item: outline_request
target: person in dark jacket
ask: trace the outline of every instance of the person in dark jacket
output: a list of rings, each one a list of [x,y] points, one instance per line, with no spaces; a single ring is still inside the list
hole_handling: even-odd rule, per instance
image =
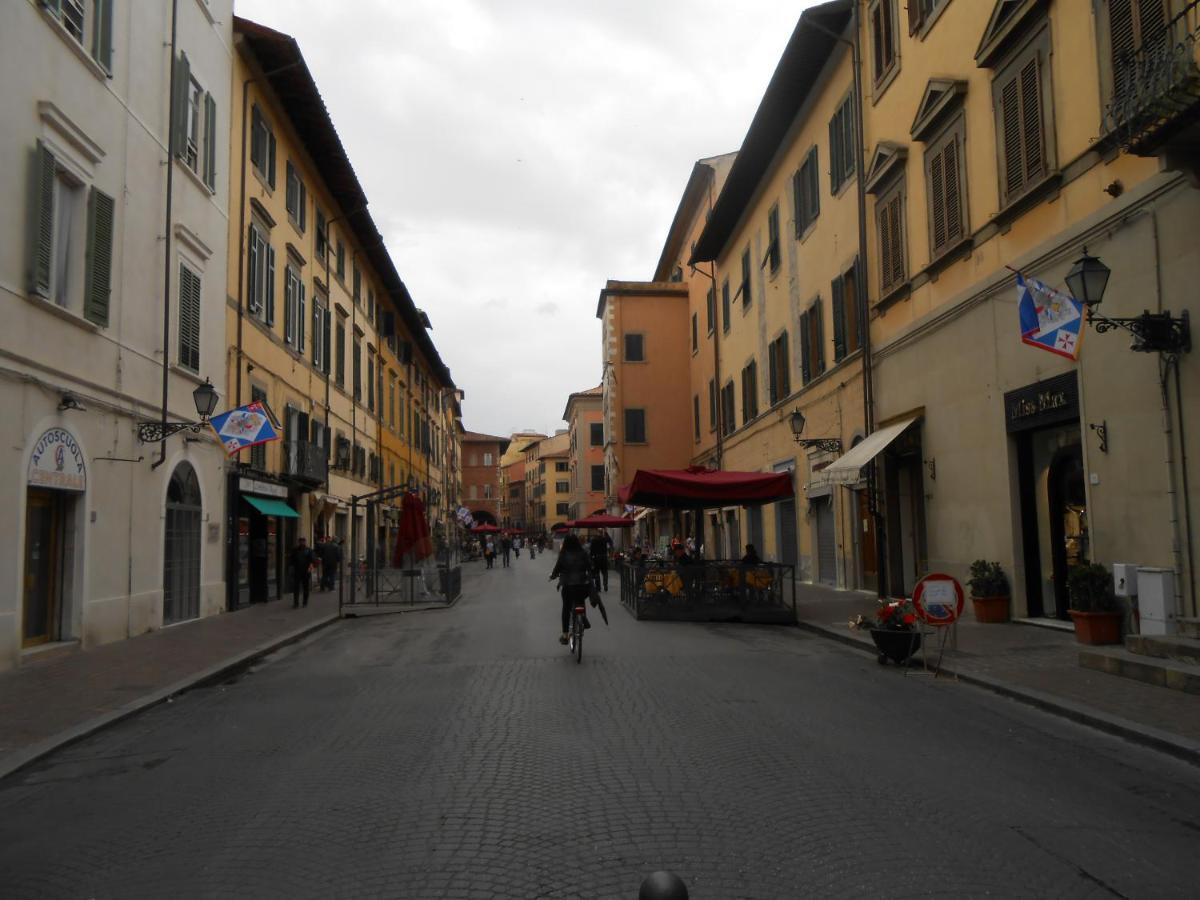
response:
[[[289,555],[288,561],[293,579],[293,588],[294,608],[301,606],[307,606],[311,588],[310,571],[316,563],[316,558],[311,548],[307,546],[306,538],[301,536]]]
[[[589,552],[594,571],[594,579],[599,590],[601,586],[604,591],[608,591],[608,556],[613,546],[613,541],[604,529],[600,529],[589,541]]]
[[[573,608],[578,605],[586,605],[592,585],[593,571],[589,554],[584,549],[578,537],[570,533],[564,540],[562,548],[550,576],[551,580],[558,578],[562,601],[561,608],[561,626],[560,643],[566,644],[568,640],[568,630]],[[591,627],[585,614],[584,628]]]
[[[753,544],[747,544],[745,547],[746,551],[741,560],[741,564],[761,564],[762,561]]]

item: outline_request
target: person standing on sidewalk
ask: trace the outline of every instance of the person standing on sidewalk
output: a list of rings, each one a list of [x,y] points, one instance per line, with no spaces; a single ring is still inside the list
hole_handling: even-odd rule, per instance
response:
[[[323,590],[330,590],[335,587],[338,564],[340,557],[340,549],[331,537],[327,537],[324,541],[317,545],[316,551],[321,563],[321,586]]]
[[[604,591],[608,591],[608,556],[613,546],[613,541],[604,529],[600,529],[589,541],[589,552],[592,565],[594,582],[599,590],[601,586]]]
[[[510,566],[510,558],[512,546],[512,541],[508,535],[505,535],[500,538],[500,548],[503,566],[506,568]]]
[[[311,585],[310,572],[317,560],[311,548],[307,546],[306,538],[301,536],[289,555],[289,565],[293,579],[293,608],[297,608],[302,605],[306,607],[309,600]],[[303,603],[300,602],[303,595]]]

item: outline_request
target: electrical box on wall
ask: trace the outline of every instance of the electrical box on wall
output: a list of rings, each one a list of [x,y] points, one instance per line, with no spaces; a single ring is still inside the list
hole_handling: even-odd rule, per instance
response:
[[[1132,597],[1138,595],[1137,576],[1137,566],[1132,564],[1113,563],[1113,570],[1114,592],[1117,597]]]
[[[1138,603],[1141,633],[1147,635],[1168,635],[1176,633],[1174,574],[1172,570],[1159,568],[1139,568],[1137,576],[1139,585],[1139,599]]]

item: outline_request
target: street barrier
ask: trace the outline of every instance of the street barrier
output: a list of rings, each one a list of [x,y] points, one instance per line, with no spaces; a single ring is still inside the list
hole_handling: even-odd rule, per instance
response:
[[[624,560],[619,567],[622,604],[638,619],[685,621],[733,621],[768,624],[796,624],[797,616],[793,566],[774,563],[744,564],[738,561],[704,560],[680,564],[652,559],[635,563]]]

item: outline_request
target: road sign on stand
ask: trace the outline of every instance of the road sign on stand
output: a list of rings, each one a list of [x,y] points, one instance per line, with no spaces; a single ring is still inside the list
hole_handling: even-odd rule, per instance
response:
[[[939,671],[948,633],[957,629],[948,627],[956,624],[964,605],[964,593],[962,585],[952,576],[942,573],[932,573],[919,580],[914,589],[912,602],[922,623],[938,630],[938,657],[934,672],[935,676]],[[923,653],[926,671],[928,668],[928,655]],[[955,635],[955,648],[958,641]]]

